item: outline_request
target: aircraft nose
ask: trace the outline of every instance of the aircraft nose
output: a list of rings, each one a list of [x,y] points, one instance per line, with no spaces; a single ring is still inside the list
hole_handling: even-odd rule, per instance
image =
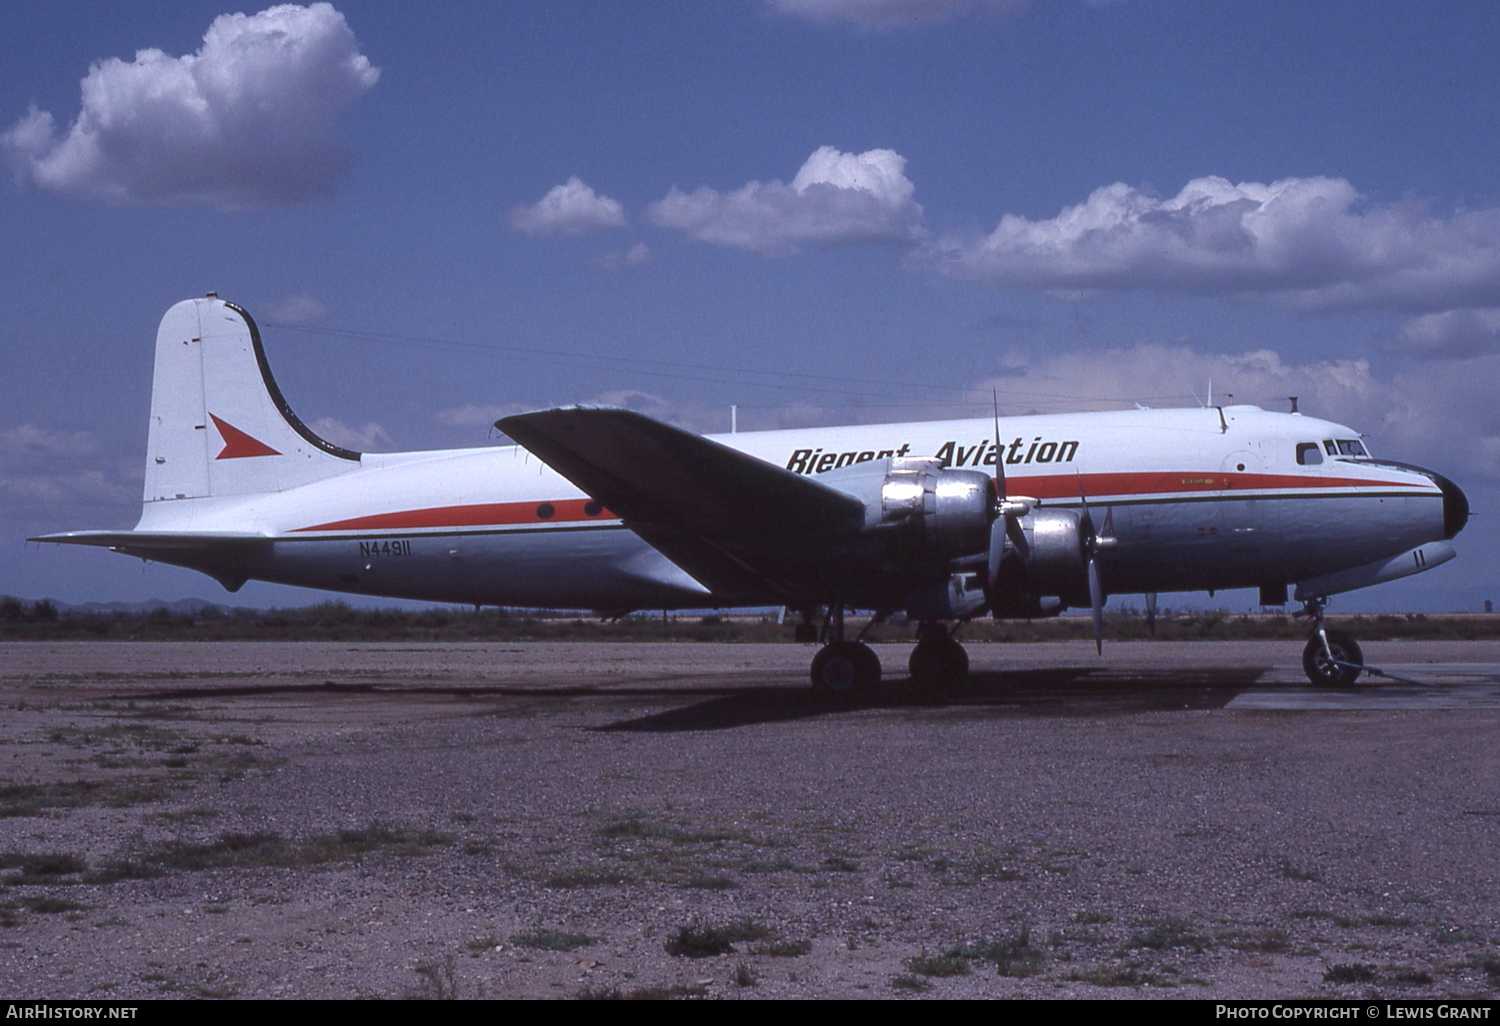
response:
[[[1452,481],[1438,474],[1431,474],[1433,478],[1440,488],[1443,496],[1444,534],[1445,539],[1452,539],[1464,528],[1470,515],[1470,506],[1465,493]]]

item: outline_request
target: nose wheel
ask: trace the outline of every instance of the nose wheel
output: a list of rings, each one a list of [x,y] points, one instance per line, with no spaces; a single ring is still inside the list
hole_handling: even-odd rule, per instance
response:
[[[1350,687],[1366,669],[1360,647],[1353,637],[1343,632],[1328,630],[1324,627],[1323,611],[1327,602],[1322,597],[1307,599],[1301,615],[1313,619],[1313,630],[1303,653],[1303,667],[1308,678],[1314,685],[1328,687]]]
[[[1303,667],[1308,678],[1315,685],[1333,687],[1347,687],[1353,685],[1364,669],[1361,649],[1353,637],[1339,631],[1322,631],[1313,635],[1309,640],[1303,654]]]

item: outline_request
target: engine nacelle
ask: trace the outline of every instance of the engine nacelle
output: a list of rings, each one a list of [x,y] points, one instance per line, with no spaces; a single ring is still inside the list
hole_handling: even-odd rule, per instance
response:
[[[1020,593],[1032,596],[1059,596],[1065,601],[1088,596],[1087,541],[1081,513],[1072,510],[1038,509],[1018,519],[1025,541],[1024,549],[1007,540],[998,594]]]
[[[888,458],[823,473],[818,479],[859,498],[865,504],[865,533],[895,533],[913,544],[924,557],[947,560],[984,553],[988,550],[991,524],[995,518],[996,496],[993,478],[983,472],[944,468],[939,460],[927,458]]]

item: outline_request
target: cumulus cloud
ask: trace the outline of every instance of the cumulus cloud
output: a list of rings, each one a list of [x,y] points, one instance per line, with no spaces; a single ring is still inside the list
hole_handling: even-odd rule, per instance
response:
[[[1014,353],[1005,375],[975,386],[987,403],[992,387],[1005,403],[1009,395],[1012,412],[1092,411],[1110,405],[1183,406],[1207,400],[1210,381],[1215,404],[1225,403],[1230,393],[1237,403],[1257,404],[1269,409],[1288,410],[1287,396],[1298,395],[1304,411],[1335,420],[1346,418],[1366,424],[1371,415],[1382,417],[1389,411],[1385,387],[1374,378],[1367,360],[1342,360],[1288,363],[1272,349],[1233,354],[1201,353],[1182,345],[1144,343],[1129,347],[1037,356],[1035,350]]]
[[[655,261],[656,253],[643,243],[636,243],[624,252],[613,251],[602,254],[594,259],[593,263],[597,266],[608,269],[642,266]]]
[[[34,108],[0,138],[0,154],[20,181],[69,197],[122,203],[199,204],[227,210],[279,207],[329,199],[352,163],[343,143],[341,122],[355,100],[374,85],[380,72],[363,56],[342,14],[325,2],[308,6],[280,5],[254,15],[226,14],[214,19],[198,52],[174,58],[154,48],[138,51],[132,63],[114,57],[94,63],[82,82],[82,109],[69,128],[61,133],[51,113]]]
[[[535,235],[565,235],[572,236],[608,231],[625,227],[627,223],[624,211],[620,203],[609,197],[599,195],[575,175],[565,183],[554,187],[535,205],[514,207],[510,214],[510,223],[516,230]]]
[[[1382,205],[1367,202],[1345,179],[1318,177],[1234,184],[1218,176],[1191,180],[1176,196],[1162,200],[1120,182],[1098,189],[1083,202],[1042,221],[1006,214],[991,234],[972,244],[945,239],[928,254],[944,273],[1016,289],[1070,292],[1147,289],[1203,295],[1265,297],[1311,311],[1371,308],[1429,310],[1492,304],[1500,299],[1500,210],[1462,210],[1443,218],[1416,201]]]
[[[1500,307],[1448,310],[1411,319],[1404,324],[1392,348],[1415,355],[1434,358],[1460,358],[1500,352]]]
[[[893,150],[877,149],[854,155],[823,145],[808,158],[790,184],[753,182],[727,194],[703,186],[689,195],[674,187],[664,199],[648,207],[648,217],[656,224],[684,232],[702,241],[746,249],[769,256],[795,253],[801,243],[844,244],[913,241],[925,235],[922,207],[913,201],[915,186],[904,174],[906,159]]]
[[[338,446],[362,452],[394,448],[394,443],[388,432],[378,423],[367,423],[361,428],[354,428],[335,418],[323,417],[314,421],[310,426],[316,434]]]
[[[1024,10],[1027,0],[768,0],[767,6],[772,12],[822,24],[848,23],[871,28],[891,28],[944,20],[964,14],[976,9],[994,13],[1005,13]]]
[[[1290,409],[1286,397],[1297,395],[1302,413],[1340,423],[1366,434],[1375,456],[1411,461],[1454,478],[1462,485],[1500,484],[1500,405],[1493,400],[1493,382],[1500,379],[1500,354],[1467,359],[1415,362],[1389,376],[1379,375],[1367,360],[1295,361],[1269,350],[1222,354],[1199,352],[1185,345],[1143,344],[1115,349],[1052,354],[1032,349],[1014,352],[1007,375],[975,384],[977,405],[988,405],[994,387],[1005,413],[1084,411],[1140,404],[1162,408],[1194,405],[1207,397],[1208,382],[1212,380],[1215,404],[1233,400],[1283,412]]]
[[[466,428],[477,427],[484,428],[492,426],[496,420],[506,416],[527,412],[535,407],[518,404],[471,404],[437,411],[433,416],[434,421],[447,426]]]
[[[0,528],[12,535],[60,529],[83,512],[92,518],[118,511],[123,519],[139,504],[142,462],[138,457],[125,462],[102,461],[97,437],[89,431],[52,429],[25,424],[0,431]]]
[[[35,427],[29,423],[21,426],[0,431],[0,458],[13,457],[48,459],[66,459],[91,454],[97,448],[94,436],[88,431],[63,431]]]
[[[324,319],[329,312],[327,305],[309,296],[300,293],[288,295],[264,307],[268,320],[290,324],[303,325],[312,324]]]

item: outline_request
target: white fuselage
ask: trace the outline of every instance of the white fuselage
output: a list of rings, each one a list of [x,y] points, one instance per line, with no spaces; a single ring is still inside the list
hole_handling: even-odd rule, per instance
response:
[[[994,473],[997,458],[1004,460],[1007,494],[1039,499],[1041,507],[1077,508],[1085,496],[1095,523],[1119,540],[1104,571],[1108,592],[1166,592],[1293,583],[1376,562],[1445,537],[1445,493],[1437,478],[1416,469],[1337,452],[1358,434],[1326,420],[1239,407],[1005,417],[996,425],[988,419],[737,433],[712,439],[796,473],[812,475],[890,456],[942,458],[951,467]],[[723,604],[552,469],[519,446],[362,456],[347,472],[279,491],[148,501],[136,531],[254,535],[259,540],[209,555],[156,556],[211,573],[222,580],[252,578],[345,592],[486,605],[609,610],[714,606]]]

